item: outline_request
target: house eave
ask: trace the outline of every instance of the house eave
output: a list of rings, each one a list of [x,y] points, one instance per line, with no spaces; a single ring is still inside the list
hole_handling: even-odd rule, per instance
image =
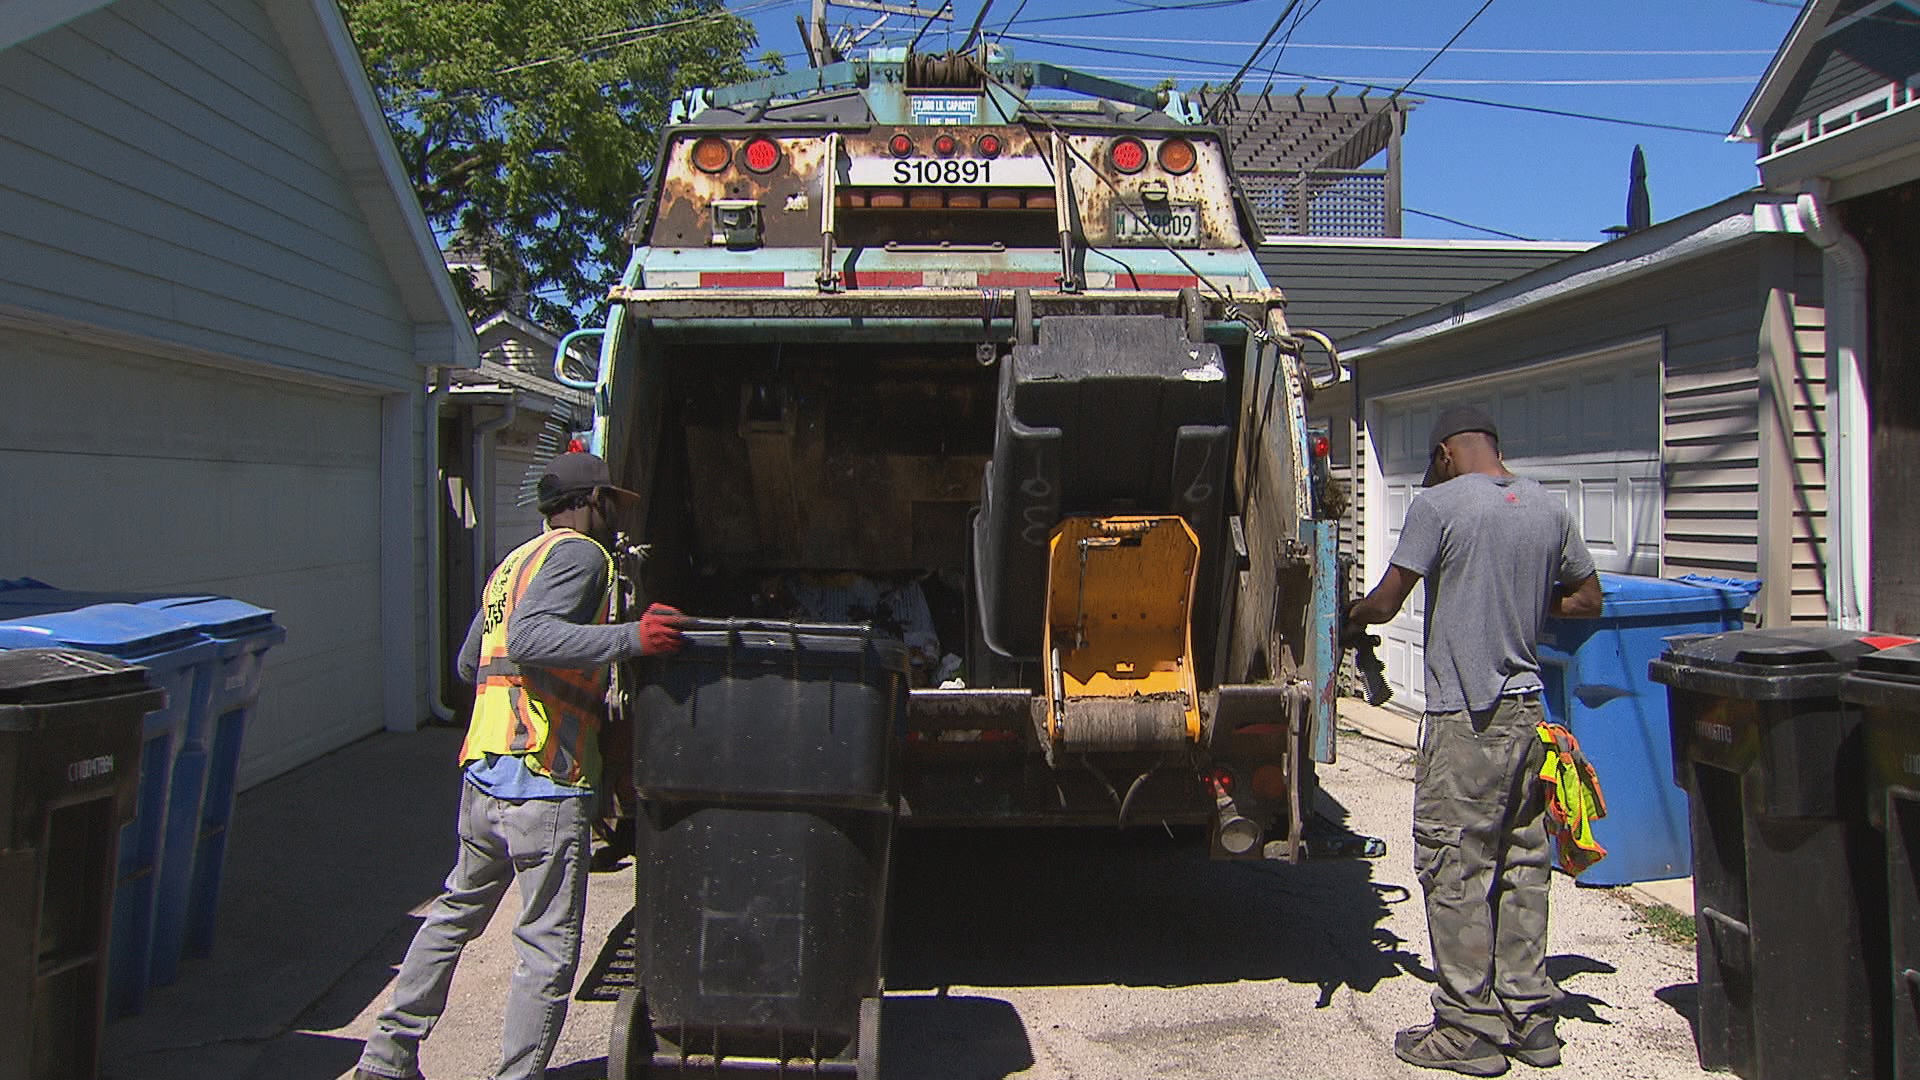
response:
[[[1766,119],[1780,103],[1799,68],[1825,31],[1840,0],[1812,0],[1801,12],[1752,93],[1728,139],[1732,141],[1757,142]]]
[[[1920,177],[1920,98],[1831,134],[1761,157],[1758,162],[1762,184],[1771,192],[1797,192],[1817,177],[1831,184],[1830,198],[1838,200],[1854,197]]]
[[[1341,350],[1343,363],[1351,363],[1376,359],[1445,334],[1455,334],[1485,328],[1548,304],[1612,287],[1767,234],[1801,232],[1801,226],[1791,199],[1750,191],[1692,213],[1574,255],[1503,284],[1475,293],[1449,306],[1413,315],[1347,340]]]

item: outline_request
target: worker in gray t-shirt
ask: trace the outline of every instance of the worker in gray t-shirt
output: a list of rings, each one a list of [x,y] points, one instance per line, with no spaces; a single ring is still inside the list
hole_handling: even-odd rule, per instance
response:
[[[1394,1052],[1413,1065],[1484,1076],[1504,1074],[1509,1056],[1536,1067],[1558,1065],[1561,1056],[1552,1005],[1557,992],[1545,969],[1550,849],[1538,776],[1547,750],[1535,730],[1544,718],[1536,643],[1547,616],[1590,617],[1600,614],[1601,594],[1595,567],[1565,504],[1541,485],[1508,472],[1500,455],[1496,425],[1481,409],[1458,407],[1442,411],[1432,431],[1426,486],[1411,502],[1391,564],[1375,589],[1347,609],[1343,638],[1394,618],[1417,581],[1426,580],[1425,670],[1426,712],[1415,776],[1414,863],[1424,891],[1436,980],[1432,1022],[1397,1033]]]

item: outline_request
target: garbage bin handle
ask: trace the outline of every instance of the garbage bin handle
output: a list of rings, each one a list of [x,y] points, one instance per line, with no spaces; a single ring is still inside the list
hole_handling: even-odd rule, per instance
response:
[[[1906,968],[1899,974],[1910,998],[1920,1000],[1920,972],[1912,968]]]

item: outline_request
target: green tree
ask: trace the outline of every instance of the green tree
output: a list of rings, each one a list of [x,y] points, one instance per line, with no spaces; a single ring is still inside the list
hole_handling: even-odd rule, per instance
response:
[[[670,104],[688,87],[728,83],[753,74],[744,54],[756,42],[753,26],[718,0],[340,0],[427,218],[443,243],[479,254],[492,271],[491,288],[460,272],[453,275],[471,314],[481,317],[524,298],[528,315],[551,326],[572,327],[577,306],[600,299],[622,268],[628,250],[621,236],[635,202],[647,191],[654,168],[658,130],[667,120]]]

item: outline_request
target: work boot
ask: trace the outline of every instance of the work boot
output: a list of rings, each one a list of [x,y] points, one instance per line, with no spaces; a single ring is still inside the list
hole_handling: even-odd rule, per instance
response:
[[[1561,1064],[1561,1049],[1564,1042],[1558,1038],[1555,1019],[1550,1016],[1525,1025],[1502,1048],[1506,1055],[1527,1065],[1538,1068],[1549,1068]]]
[[[1453,1071],[1474,1076],[1500,1076],[1508,1070],[1507,1058],[1498,1045],[1474,1032],[1434,1022],[1399,1031],[1394,1040],[1394,1053],[1402,1060],[1418,1067]]]

